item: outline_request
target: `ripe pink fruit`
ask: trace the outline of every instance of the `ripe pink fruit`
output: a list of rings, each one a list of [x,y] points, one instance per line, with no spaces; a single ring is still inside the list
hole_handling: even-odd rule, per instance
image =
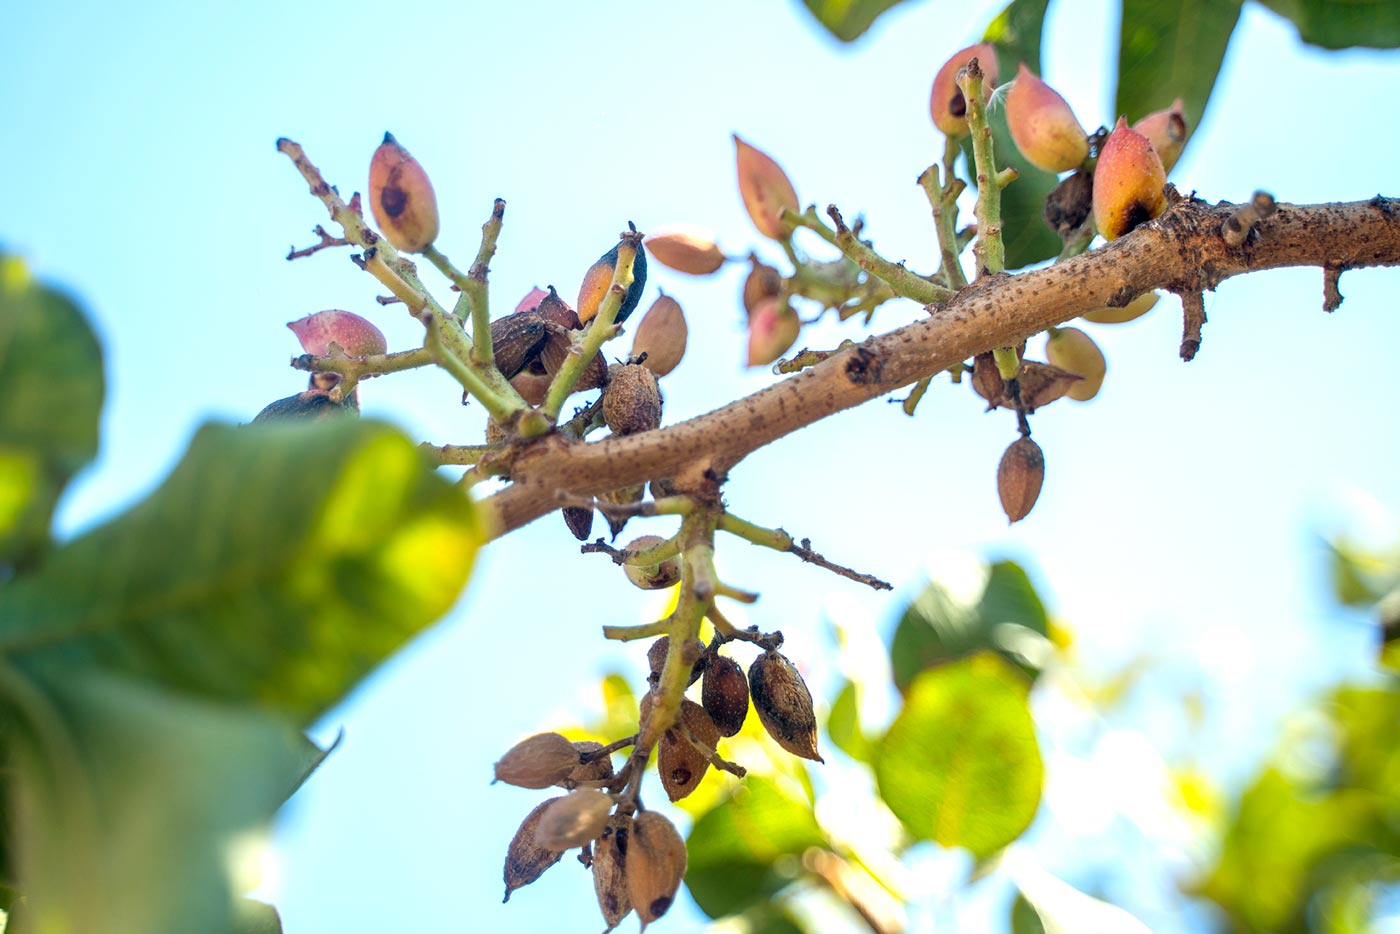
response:
[[[1169,173],[1181,154],[1188,134],[1188,130],[1183,110],[1182,98],[1176,98],[1170,108],[1149,114],[1133,125],[1133,129],[1147,137],[1157,152],[1163,164],[1164,171]]]
[[[962,49],[952,55],[939,70],[933,82],[930,100],[930,113],[935,126],[942,132],[951,137],[966,135],[968,131],[966,116],[966,102],[956,80],[957,74],[972,58],[977,58],[984,75],[984,87],[989,89],[995,86],[998,72],[995,48],[989,43],[983,43]]]
[[[735,135],[738,183],[742,200],[755,226],[761,234],[775,240],[785,238],[791,231],[791,225],[784,223],[780,217],[784,208],[797,212],[800,203],[791,182],[778,164],[765,153],[750,145]]]
[[[1126,120],[1120,117],[1112,133],[1104,144],[1095,170],[1093,198],[1095,222],[1100,233],[1108,240],[1113,240],[1161,214],[1167,205],[1163,189],[1167,181],[1162,162],[1148,138],[1127,125]]]
[[[1006,113],[1008,128],[1018,149],[1034,165],[1046,171],[1058,173],[1077,168],[1086,160],[1089,151],[1087,135],[1064,98],[1022,64],[1006,95]]]
[[[387,352],[387,342],[381,331],[368,320],[358,315],[342,310],[327,310],[317,312],[287,324],[297,337],[305,352],[319,356],[325,355],[333,341],[349,356],[359,356],[383,354]]]

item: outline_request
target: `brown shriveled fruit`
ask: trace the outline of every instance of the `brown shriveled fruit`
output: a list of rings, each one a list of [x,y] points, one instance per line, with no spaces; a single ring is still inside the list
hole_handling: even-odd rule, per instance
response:
[[[747,680],[742,668],[734,659],[716,653],[709,657],[705,666],[701,691],[702,705],[713,721],[720,734],[727,737],[737,735],[745,721],[749,706],[749,690]]]
[[[642,365],[659,377],[667,375],[681,362],[687,346],[688,328],[681,306],[675,299],[663,294],[651,306],[642,318],[634,335],[631,356],[635,359],[645,354]]]
[[[817,751],[816,722],[810,693],[794,665],[781,653],[770,649],[757,657],[749,668],[748,679],[754,708],[767,732],[783,748],[794,755],[820,762],[824,761]]]
[[[709,764],[709,757],[691,742],[690,735],[713,751],[719,740],[719,731],[704,707],[683,697],[677,723],[663,734],[657,746],[657,770],[663,786],[672,802],[688,796],[702,781]]]
[[[591,761],[581,762],[569,775],[566,780],[576,782],[601,781],[614,777],[614,768],[611,756],[603,755]],[[572,744],[578,752],[581,760],[588,754],[604,748],[602,744],[595,741],[576,741]]]
[[[520,787],[536,789],[546,788],[563,780],[580,764],[578,752],[570,741],[560,734],[551,732],[531,736],[512,747],[494,766],[495,780]]]
[[[1052,365],[1022,359],[1017,380],[1023,407],[1030,413],[1068,394],[1072,386],[1081,381],[1082,377]],[[991,353],[986,353],[975,357],[972,381],[973,389],[988,402],[988,411],[998,407],[1015,410],[1015,402],[1006,383],[1002,380]]]
[[[562,796],[546,800],[533,809],[518,828],[508,848],[504,866],[505,895],[502,902],[507,902],[513,891],[535,881],[549,868],[559,861],[562,856],[562,850],[552,850],[535,843],[535,832],[545,811],[553,804],[563,800]]]
[[[637,587],[646,590],[663,589],[673,585],[680,580],[680,565],[678,556],[673,556],[653,565],[640,566],[634,565],[624,565],[624,570],[628,579]],[[635,539],[626,546],[627,551],[639,551],[652,548],[663,543],[665,539],[655,535],[646,535]]]
[[[626,874],[626,864],[633,819],[628,815],[615,814],[610,819],[602,834],[595,843],[592,869],[595,891],[599,905],[609,931],[616,927],[631,910]]]
[[[1010,523],[1019,521],[1029,514],[1037,499],[1044,479],[1044,459],[1042,449],[1029,437],[1022,437],[1008,447],[999,464],[997,481],[999,498]]]
[[[687,685],[693,684],[701,675],[703,670],[704,652],[704,644],[695,638],[687,641],[683,649],[682,660],[690,659],[692,668]],[[648,650],[648,659],[650,675],[659,676],[669,650],[670,636],[663,636],[652,643]]]
[[[534,365],[510,379],[511,384],[527,403],[533,406],[538,406],[544,402],[552,378],[542,372],[542,366],[537,359]],[[541,373],[533,372],[535,366],[540,366]]]
[[[369,202],[374,219],[384,237],[399,251],[414,253],[422,251],[435,240],[439,229],[438,209],[432,185],[422,166],[395,139],[392,134],[386,133],[382,142],[373,155],[369,175]]]
[[[776,299],[781,292],[782,277],[777,268],[762,263],[756,255],[750,254],[751,270],[745,280],[742,292],[742,301],[747,314],[750,319],[761,302],[770,298]]]
[[[610,367],[607,384],[602,399],[604,419],[614,435],[630,435],[659,428],[662,416],[662,401],[655,374],[644,366],[632,364]]]
[[[546,339],[545,321],[537,312],[521,312],[504,316],[492,322],[490,328],[496,366],[508,380],[520,373],[539,351]]]
[[[692,275],[706,275],[716,272],[724,264],[725,256],[716,244],[710,232],[696,227],[676,226],[662,231],[647,238],[644,242],[652,257],[669,268]]]
[[[1068,397],[1077,401],[1088,401],[1096,395],[1101,387],[1106,373],[1106,362],[1102,352],[1089,335],[1076,327],[1051,328],[1048,333],[1046,349],[1047,356],[1052,364],[1082,377],[1081,381],[1070,386],[1067,393]]]
[[[555,800],[543,812],[535,829],[535,843],[547,849],[564,850],[584,845],[599,836],[607,824],[614,802],[611,796],[597,789],[583,788]]]
[[[687,856],[684,840],[668,819],[654,811],[644,811],[635,817],[630,831],[625,868],[629,898],[642,923],[641,930],[666,913],[684,876]]]
[[[559,296],[555,289],[551,284],[535,310],[543,318],[568,330],[579,330],[582,326],[578,315],[572,307]]]
[[[591,533],[594,510],[590,507],[564,507],[562,511],[566,524],[572,534],[580,541],[586,541]]]
[[[563,366],[574,346],[571,332],[566,328],[552,321],[547,321],[545,325],[546,337],[539,350],[540,361],[549,377],[555,376]],[[574,387],[574,392],[585,392],[602,386],[607,378],[607,366],[602,354],[596,354],[584,368]]]
[[[1063,238],[1069,236],[1081,227],[1092,211],[1092,199],[1093,177],[1091,173],[1080,170],[1072,173],[1059,183],[1048,195],[1043,215],[1047,224]]]

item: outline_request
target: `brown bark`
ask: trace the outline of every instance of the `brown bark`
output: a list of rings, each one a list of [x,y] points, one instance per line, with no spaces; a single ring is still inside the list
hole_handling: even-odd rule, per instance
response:
[[[750,452],[822,418],[880,396],[994,348],[1006,346],[1100,306],[1121,305],[1145,291],[1160,288],[1195,294],[1235,275],[1280,267],[1317,266],[1328,270],[1400,264],[1400,200],[1377,197],[1368,201],[1314,205],[1279,204],[1277,213],[1258,224],[1257,235],[1231,247],[1221,235],[1222,225],[1239,206],[1179,199],[1161,218],[1106,246],[1046,269],[980,279],[924,320],[869,339],[813,367],[709,413],[663,429],[583,444],[549,436],[517,452],[511,465],[511,486],[481,501],[497,534],[503,534],[559,507],[558,494],[590,495],[659,477],[674,477],[687,489],[715,483]]]

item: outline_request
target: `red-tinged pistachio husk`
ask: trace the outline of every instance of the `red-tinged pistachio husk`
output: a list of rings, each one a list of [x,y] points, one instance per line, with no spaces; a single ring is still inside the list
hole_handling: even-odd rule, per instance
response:
[[[372,156],[369,177],[369,200],[374,219],[384,237],[399,251],[413,253],[421,252],[436,239],[439,229],[438,209],[432,185],[422,166],[387,132],[383,141]]]
[[[535,310],[542,318],[567,330],[579,330],[582,326],[576,311],[562,299],[551,284]]]
[[[652,257],[664,265],[677,271],[693,275],[707,275],[715,272],[722,267],[726,258],[715,242],[710,232],[696,227],[676,226],[648,237],[644,242]]]
[[[1005,107],[1008,128],[1017,147],[1023,156],[1035,166],[1049,172],[1058,173],[1078,168],[1089,155],[1087,134],[1062,96],[1022,64],[1006,95]]]
[[[701,675],[703,667],[704,644],[697,639],[689,639],[684,646],[682,654],[682,664],[688,663],[692,666],[687,686],[694,683]],[[652,676],[659,676],[669,650],[670,638],[663,635],[649,646],[648,655],[649,670]],[[649,694],[644,699],[649,699]]]
[[[546,374],[552,379],[562,368],[574,346],[571,332],[553,321],[547,321],[545,325],[546,337],[539,350],[539,359]],[[601,387],[607,379],[607,364],[601,354],[595,354],[580,374],[574,388],[573,392],[584,392]]]
[[[1149,291],[1138,295],[1123,307],[1105,307],[1084,313],[1081,317],[1087,321],[1099,324],[1116,324],[1129,322],[1143,316],[1155,306],[1159,299],[1158,293]]]
[[[595,789],[583,788],[555,800],[545,809],[535,829],[535,843],[548,849],[565,850],[589,843],[602,833],[614,804],[612,797],[606,793]]]
[[[653,565],[624,565],[624,570],[628,579],[638,588],[646,590],[663,589],[672,586],[679,581],[681,576],[679,557],[673,556]],[[626,546],[626,550],[639,551],[651,548],[661,544],[665,541],[662,537],[654,535],[644,535],[632,541]]]
[[[631,364],[613,366],[609,372],[607,384],[602,397],[602,406],[605,422],[614,435],[630,435],[659,428],[662,416],[662,401],[655,374],[644,366]]]
[[[515,309],[515,313],[531,312],[536,310],[541,302],[548,293],[545,289],[535,286],[519,301]]]
[[[1048,195],[1043,213],[1046,223],[1063,238],[1070,236],[1082,226],[1092,212],[1092,174],[1082,170],[1074,172],[1061,181]]]
[[[614,766],[610,756],[605,754],[586,762],[582,761],[568,776],[568,781],[577,782],[602,781],[614,776]],[[604,748],[602,744],[595,741],[576,741],[572,744],[579,753],[581,761],[586,755],[599,751]]]
[[[768,650],[757,657],[750,667],[748,677],[754,707],[766,731],[782,748],[795,755],[820,762],[824,761],[817,751],[816,721],[810,693],[798,671],[785,656],[775,650]]]
[[[609,931],[616,927],[631,910],[626,875],[626,864],[633,819],[629,815],[615,814],[609,821],[602,834],[595,843],[592,869],[595,891],[599,905]]]
[[[756,228],[761,234],[772,239],[781,240],[791,233],[792,225],[781,220],[783,209],[799,212],[799,202],[792,184],[783,170],[770,156],[734,135],[738,181],[742,201]]]
[[[540,733],[516,744],[495,764],[495,779],[520,787],[536,789],[546,788],[563,780],[580,764],[578,752],[570,741],[559,733]]]
[[[532,366],[510,378],[510,382],[512,386],[527,404],[537,406],[543,403],[547,395],[548,389],[552,381],[552,377],[544,373],[534,373]]]
[[[737,735],[745,721],[749,706],[749,690],[747,680],[742,668],[735,660],[727,656],[715,654],[708,659],[703,676],[701,692],[702,705],[709,714],[720,734],[727,737]]]
[[[665,914],[673,902],[675,894],[684,876],[687,858],[685,842],[670,821],[655,811],[645,811],[636,816],[630,829],[625,871],[629,898],[642,923],[641,930]]]
[[[598,494],[597,499],[600,504],[599,509],[609,526],[611,538],[616,539],[632,516],[631,509],[610,509],[608,505],[624,507],[629,507],[641,501],[645,494],[645,484],[632,485]]]
[[[750,260],[752,268],[745,280],[742,292],[742,301],[748,316],[751,320],[756,310],[765,299],[776,299],[780,294],[782,283],[782,277],[777,268],[764,264],[751,254]]]
[[[547,338],[546,323],[537,312],[517,312],[491,322],[490,329],[496,366],[508,380],[522,371],[539,352]]]
[[[1181,98],[1176,98],[1170,108],[1149,114],[1133,125],[1133,129],[1146,137],[1152,144],[1163,164],[1164,172],[1169,173],[1178,160],[1187,139],[1188,131]]]
[[[775,297],[761,301],[750,317],[747,363],[750,367],[772,364],[783,356],[796,342],[801,330],[801,321],[795,312],[785,303],[780,303]]]
[[[1114,129],[1103,146],[1095,169],[1093,197],[1095,222],[1100,233],[1108,240],[1113,240],[1161,214],[1166,206],[1164,189],[1166,179],[1162,161],[1147,137],[1133,129],[1120,117]]]
[[[962,49],[952,55],[939,70],[933,82],[930,100],[930,113],[935,126],[942,132],[951,137],[963,136],[969,132],[966,118],[966,102],[957,81],[957,74],[972,58],[977,58],[984,75],[983,84],[989,90],[996,85],[998,74],[997,58],[994,46],[989,43],[983,43]]]
[[[1068,387],[1067,396],[1077,401],[1088,401],[1098,393],[1106,374],[1106,362],[1101,350],[1088,334],[1079,329],[1071,327],[1051,328],[1048,333],[1046,349],[1047,356],[1051,364],[1084,378]]]
[[[673,802],[688,796],[702,781],[709,764],[709,757],[691,741],[691,736],[713,751],[719,739],[719,733],[708,713],[693,701],[683,698],[677,724],[663,734],[657,745],[657,771],[669,798]]]
[[[999,498],[1010,523],[1019,521],[1029,514],[1037,499],[1043,483],[1045,467],[1043,453],[1039,446],[1028,437],[1022,437],[1008,447],[999,464],[997,481]]]
[[[545,812],[551,805],[563,800],[563,796],[547,799],[533,809],[518,828],[508,848],[504,866],[505,895],[503,901],[507,903],[513,891],[535,881],[549,868],[560,860],[564,851],[548,849],[535,842],[535,832]]]
[[[651,306],[641,320],[634,335],[631,355],[634,360],[644,354],[642,364],[660,378],[674,370],[683,357],[687,346],[688,328],[681,306],[673,297],[662,294]]]
[[[566,524],[573,535],[580,541],[586,541],[591,534],[594,510],[590,507],[564,507],[562,511]]]
[[[387,352],[387,341],[382,332],[372,323],[359,315],[344,310],[327,310],[314,313],[287,324],[288,328],[292,330],[306,353],[321,356],[328,354],[331,343],[338,344],[347,356],[381,355]]]
[[[580,288],[576,311],[579,322],[584,325],[595,317],[611,286],[619,256],[619,244],[602,255],[586,272]],[[617,324],[623,323],[637,306],[645,287],[647,275],[646,250],[638,247],[632,265],[633,281],[627,289],[614,319]]]

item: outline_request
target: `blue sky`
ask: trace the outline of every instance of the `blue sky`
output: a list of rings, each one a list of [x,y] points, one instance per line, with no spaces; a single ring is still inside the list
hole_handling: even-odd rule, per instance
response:
[[[922,267],[937,248],[916,177],[939,151],[927,114],[928,84],[946,56],[977,36],[997,3],[902,5],[853,48],[836,46],[796,3],[630,4],[241,4],[212,9],[169,3],[135,7],[59,2],[14,5],[0,38],[0,243],[84,300],[108,349],[108,397],[102,455],[64,504],[61,527],[78,531],[151,489],[204,420],[245,420],[304,381],[284,364],[298,349],[284,322],[333,306],[374,317],[397,348],[418,342],[416,322],[373,303],[374,284],[334,251],[291,264],[282,259],[325,216],[273,142],[290,135],[344,192],[363,186],[370,153],[388,128],[429,168],[443,211],[442,250],[466,259],[496,195],[510,203],[492,279],[496,309],[549,282],[567,296],[629,218],[644,230],[685,222],[711,227],[727,252],[779,254],[752,231],[735,192],[730,134],[736,131],[783,163],[802,199],[867,217],[867,232],[887,255]],[[1091,670],[1108,671],[1146,651],[1210,688],[1217,772],[1235,778],[1280,735],[1280,709],[1343,673],[1365,670],[1363,625],[1339,621],[1326,602],[1318,535],[1344,525],[1393,539],[1400,507],[1394,373],[1387,351],[1400,337],[1394,270],[1348,272],[1341,311],[1324,316],[1317,270],[1288,270],[1227,282],[1209,298],[1204,349],[1190,366],[1177,360],[1180,318],[1173,298],[1132,326],[1093,329],[1110,360],[1107,383],[1091,405],[1055,404],[1034,419],[1048,462],[1046,488],[1030,520],[1008,530],[995,497],[995,466],[1015,427],[1005,413],[985,414],[967,389],[937,382],[912,421],[882,402],[843,414],[758,452],[735,469],[727,498],[739,515],[808,536],[829,556],[895,581],[906,598],[949,552],[1016,558],[1032,567]],[[640,652],[602,642],[601,624],[639,621],[655,607],[601,559],[586,557],[552,516],[490,547],[459,607],[325,721],[322,736],[345,726],[346,742],[278,821],[272,893],[292,934],[378,929],[526,931],[597,926],[588,878],[563,868],[499,907],[501,856],[533,794],[488,785],[491,762],[521,735],[591,713],[601,673],[640,671]],[[1284,201],[1348,200],[1396,192],[1397,127],[1386,102],[1400,97],[1400,59],[1371,51],[1325,54],[1302,47],[1288,25],[1248,3],[1207,118],[1172,179],[1208,200],[1241,200],[1262,186]],[[719,550],[721,571],[765,595],[747,617],[765,629],[782,628],[819,694],[836,679],[828,624],[835,613],[889,631],[898,602],[735,540]],[[653,280],[684,305],[692,328],[688,358],[664,384],[668,422],[703,412],[774,378],[744,369],[738,267],[703,281],[657,271]],[[1110,121],[1112,13],[1096,2],[1054,5],[1043,71],[1089,127]],[[476,442],[483,415],[461,408],[446,376],[417,373],[365,385],[363,410],[434,442]],[[803,337],[810,346],[834,345],[843,335],[827,324]],[[912,320],[916,309],[883,309],[880,328]],[[958,919],[969,931],[991,922],[978,904]],[[672,932],[701,924],[688,904]]]

